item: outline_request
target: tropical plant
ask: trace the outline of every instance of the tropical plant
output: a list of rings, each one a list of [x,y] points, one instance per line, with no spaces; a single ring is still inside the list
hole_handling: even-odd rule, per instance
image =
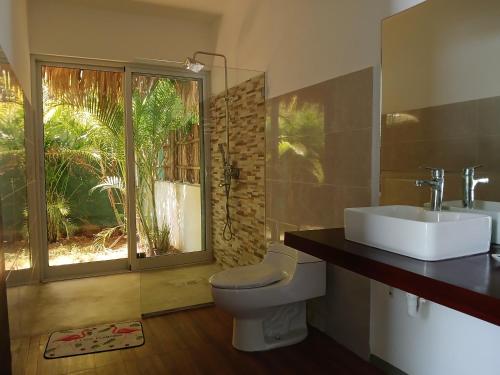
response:
[[[116,225],[112,226],[113,232],[106,228],[95,239],[95,246],[100,247],[106,247],[106,242],[115,232],[123,236],[126,230],[126,220],[125,209],[126,193],[124,187],[110,180],[114,178],[119,181],[123,181],[125,174],[125,146],[123,116],[123,105],[121,99],[121,74],[111,72],[85,71],[84,79],[81,79],[82,70],[47,67],[44,71],[44,84],[46,96],[44,102],[47,108],[46,113],[61,109],[69,114],[71,118],[64,121],[65,127],[56,133],[68,131],[74,135],[73,151],[83,151],[79,158],[71,158],[72,165],[84,169],[95,176],[100,183],[90,190],[90,194],[98,190],[106,193],[114,216]],[[61,155],[63,150],[59,149],[54,155]],[[46,138],[48,132],[46,121]],[[48,151],[46,147],[46,156]]]
[[[138,184],[137,189],[137,204],[139,220],[139,231],[142,241],[151,256],[155,253],[166,253],[170,247],[170,229],[166,223],[159,225],[155,186],[161,173],[164,146],[169,143],[172,132],[190,126],[192,118],[185,110],[184,105],[171,80],[166,79],[152,80],[146,77],[137,77],[135,83],[136,89],[133,93],[133,112],[136,167]]]
[[[64,106],[51,105],[48,101],[44,121],[45,177],[47,216],[47,227],[48,241],[53,242],[59,241],[64,235],[67,239],[74,231],[77,225],[71,219],[70,199],[78,192],[81,184],[71,187],[70,182],[80,170],[91,174],[98,172],[98,163],[100,159],[86,140],[92,131],[92,124],[82,121],[68,108]]]
[[[66,142],[70,141],[73,152],[64,147],[53,148],[54,152],[49,153],[63,166],[70,162],[94,174],[100,181],[89,193],[106,192],[113,211],[117,225],[106,229],[96,236],[96,246],[103,246],[117,232],[126,233],[126,191],[124,185],[126,173],[124,115],[121,74],[112,72],[84,71],[73,69],[48,67],[44,69],[46,100],[49,105],[49,111],[67,111],[73,119],[65,119],[64,123],[72,128],[72,137],[66,138]],[[186,85],[180,85],[171,80],[144,76],[134,77],[133,106],[134,140],[137,179],[137,219],[140,242],[149,255],[167,252],[170,248],[170,229],[166,223],[159,223],[156,200],[155,183],[160,179],[164,146],[169,143],[170,134],[176,130],[186,130],[199,120],[197,111],[186,110],[185,102],[196,103],[193,93]],[[64,182],[64,178],[56,179],[57,184]],[[54,144],[61,145],[60,139]],[[189,99],[183,101],[181,96]]]
[[[3,224],[5,233],[13,235],[12,240],[26,239],[26,219],[24,212],[26,205],[25,149],[24,144],[24,119],[23,94],[8,65],[0,65],[0,189],[1,206],[3,213]]]

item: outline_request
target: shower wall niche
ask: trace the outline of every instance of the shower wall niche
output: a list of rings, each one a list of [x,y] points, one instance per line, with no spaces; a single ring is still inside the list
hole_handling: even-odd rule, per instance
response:
[[[209,107],[209,115],[211,142],[211,164],[212,243],[215,260],[224,267],[229,267],[252,264],[259,262],[266,252],[265,233],[265,134],[265,74],[260,74],[235,85],[230,85],[229,94],[230,98],[229,107],[230,122],[229,126],[231,159],[240,170],[240,178],[232,181],[229,203],[234,237],[228,242],[222,237],[226,218],[225,207],[226,201],[223,187],[218,186],[223,182],[223,161],[217,145],[225,142],[225,113],[224,92],[212,96]]]

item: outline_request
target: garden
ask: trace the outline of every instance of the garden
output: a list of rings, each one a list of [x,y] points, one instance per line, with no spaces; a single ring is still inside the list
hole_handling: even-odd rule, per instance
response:
[[[49,265],[58,265],[123,258],[128,257],[127,234],[126,140],[123,89],[123,72],[42,66],[43,123],[44,144],[45,198]],[[191,184],[199,184],[199,131],[199,97],[197,81],[165,78],[147,75],[133,75],[132,88],[133,145],[135,158],[136,217],[138,253],[146,257],[180,252],[172,239],[172,224],[165,219],[159,204],[158,183],[162,181],[178,181]],[[26,165],[24,114],[22,93],[9,71],[4,66],[0,84],[0,188],[3,227],[2,240],[8,268],[20,269],[30,267],[30,254],[28,248],[28,225]]]

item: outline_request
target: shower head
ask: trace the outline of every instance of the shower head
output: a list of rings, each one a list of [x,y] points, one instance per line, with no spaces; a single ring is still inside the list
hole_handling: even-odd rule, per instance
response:
[[[185,62],[184,64],[186,68],[187,69],[192,71],[196,73],[200,72],[203,69],[205,65],[194,58],[187,57]]]

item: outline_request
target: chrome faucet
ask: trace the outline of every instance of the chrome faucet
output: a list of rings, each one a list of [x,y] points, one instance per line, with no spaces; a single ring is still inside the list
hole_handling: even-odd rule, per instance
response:
[[[427,185],[431,187],[431,211],[441,211],[442,203],[443,199],[444,183],[444,169],[440,168],[428,168],[431,172],[432,178],[429,180],[416,180],[416,186],[420,186]]]
[[[463,206],[466,208],[473,208],[474,198],[474,194],[475,188],[478,183],[489,183],[489,178],[474,178],[475,169],[481,167],[480,165],[478,166],[468,167],[464,168],[462,172],[463,182]]]

